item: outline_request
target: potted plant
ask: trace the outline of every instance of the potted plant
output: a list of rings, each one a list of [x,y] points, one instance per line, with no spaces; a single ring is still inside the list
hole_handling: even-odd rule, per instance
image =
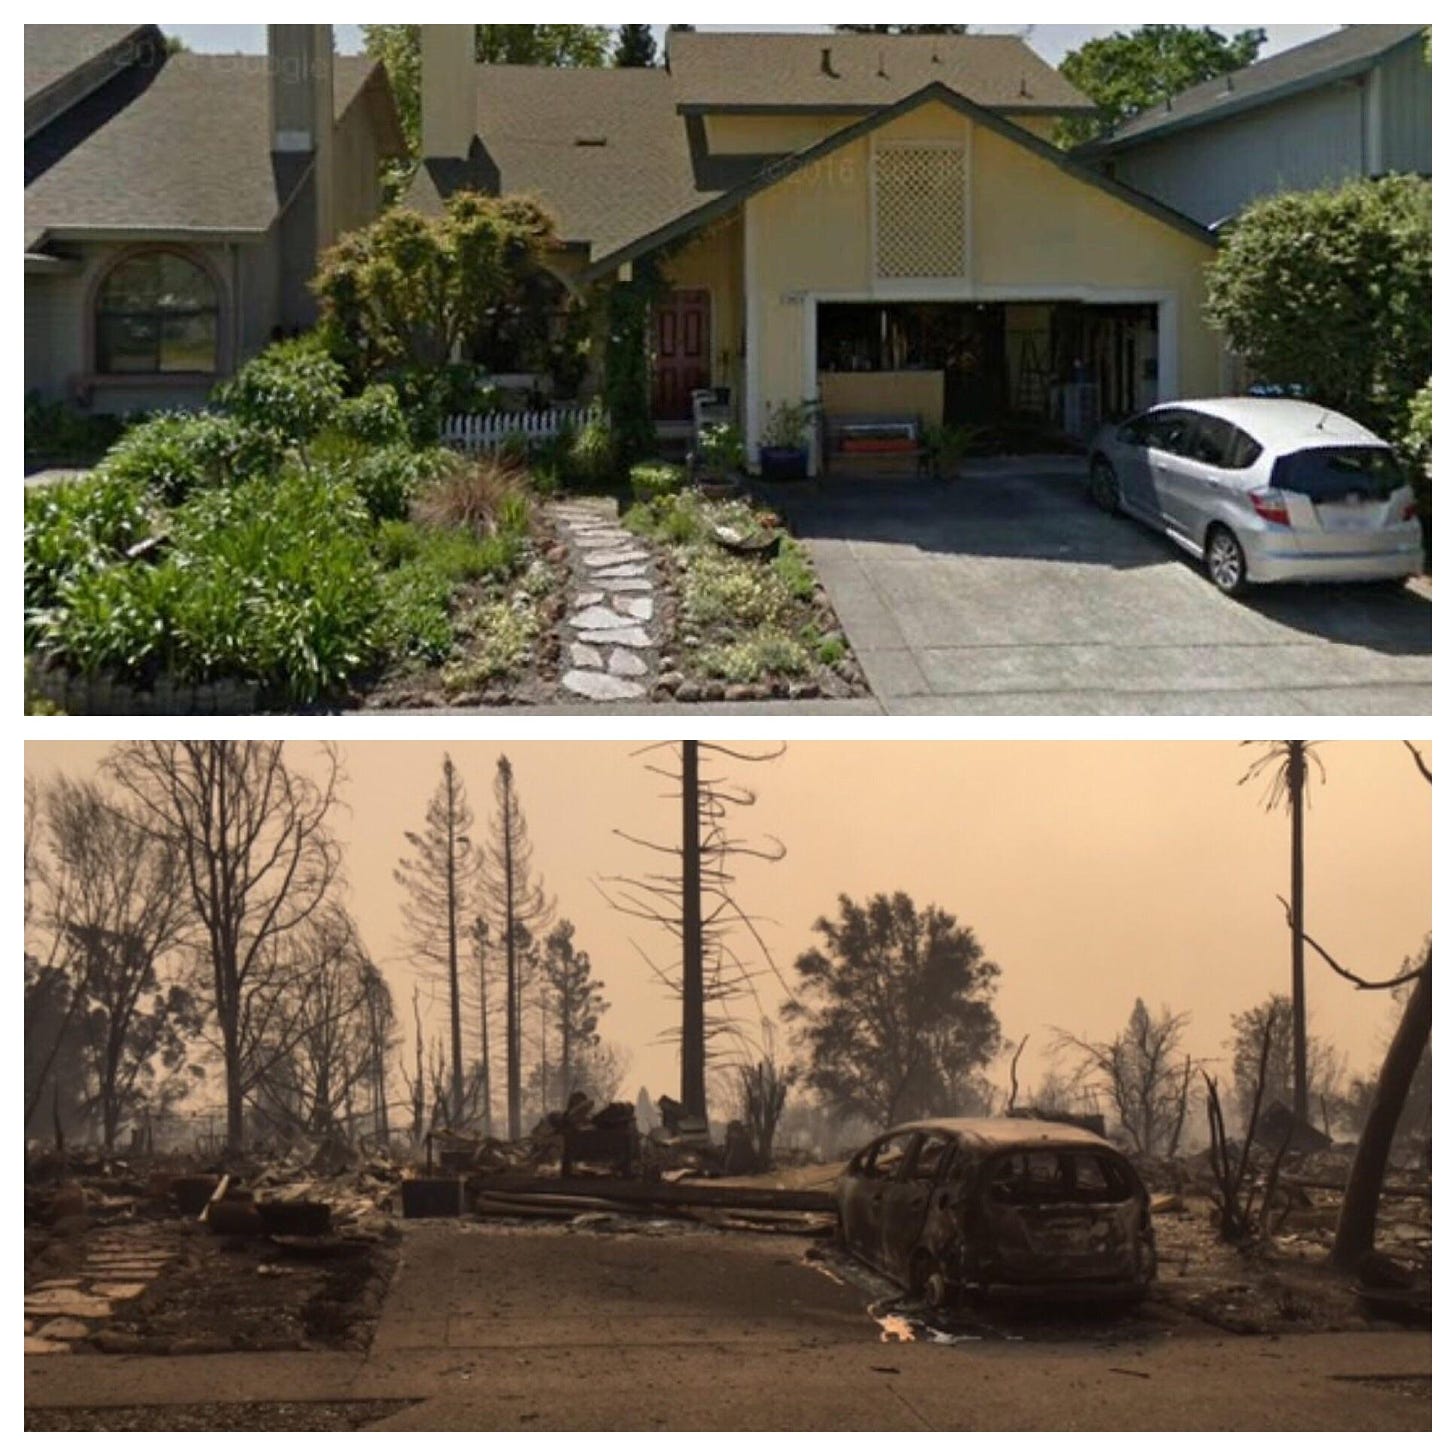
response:
[[[703,427],[698,438],[698,447],[692,459],[695,483],[708,495],[727,495],[737,488],[744,461],[744,446],[742,432],[734,423],[720,422]]]
[[[953,479],[958,475],[960,467],[969,453],[974,441],[974,431],[962,426],[943,425],[929,427],[924,433],[924,445],[931,474],[940,479]]]
[[[770,405],[759,451],[761,475],[767,480],[803,480],[808,474],[808,432],[817,414],[817,402],[805,401],[795,404],[786,402]]]

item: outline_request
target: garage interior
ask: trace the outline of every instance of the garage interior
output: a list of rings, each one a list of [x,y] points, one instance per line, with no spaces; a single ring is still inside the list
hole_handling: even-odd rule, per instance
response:
[[[1066,447],[1086,441],[1105,420],[1124,418],[1157,401],[1158,313],[1156,304],[1088,304],[1073,301],[818,303],[817,371],[824,426],[825,466],[842,474],[870,468],[878,472],[915,471],[928,430],[943,426],[963,432],[970,454],[1017,453]]]

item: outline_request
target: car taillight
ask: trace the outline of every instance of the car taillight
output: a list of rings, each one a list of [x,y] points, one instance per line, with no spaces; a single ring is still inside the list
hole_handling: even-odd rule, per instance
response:
[[[1253,493],[1250,497],[1250,503],[1258,516],[1269,523],[1286,526],[1290,525],[1290,516],[1282,496],[1277,490]]]

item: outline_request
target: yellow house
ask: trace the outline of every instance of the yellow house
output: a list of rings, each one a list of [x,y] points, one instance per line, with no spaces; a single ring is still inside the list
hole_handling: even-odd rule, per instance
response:
[[[574,286],[620,277],[651,258],[667,284],[653,308],[653,410],[664,435],[684,427],[695,388],[725,390],[753,456],[775,404],[817,401],[825,426],[812,439],[816,468],[900,452],[929,426],[1018,422],[1072,437],[1161,399],[1217,392],[1222,366],[1221,345],[1202,317],[1203,271],[1216,245],[1207,228],[1079,163],[1049,141],[1059,118],[1088,111],[1088,102],[1016,37],[671,32],[663,68],[599,71],[475,65],[470,26],[424,26],[422,101],[425,157],[409,201],[430,208],[456,186],[538,194],[559,219],[562,275]]]

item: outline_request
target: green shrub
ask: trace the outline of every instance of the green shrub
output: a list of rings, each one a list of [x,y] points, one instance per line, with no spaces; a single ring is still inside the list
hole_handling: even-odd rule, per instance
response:
[[[655,461],[644,461],[631,466],[628,473],[632,496],[636,500],[652,500],[662,496],[676,494],[688,485],[687,473],[684,467],[669,462]]]
[[[400,520],[407,516],[413,502],[453,469],[455,458],[450,452],[438,449],[419,450],[403,442],[364,451],[339,465],[339,473],[355,490],[373,517],[378,521]]]
[[[733,683],[754,683],[770,675],[802,676],[811,670],[811,659],[803,645],[778,626],[763,626],[731,643],[706,647],[699,652],[697,659],[699,669],[710,677]]]
[[[70,667],[85,672],[107,670],[119,676],[134,675],[149,676],[169,655],[176,597],[181,583],[176,573],[148,565],[114,563],[66,581],[61,587],[59,608],[48,623],[41,645],[45,651],[59,653]]]
[[[1411,401],[1403,443],[1404,452],[1409,462],[1428,478],[1431,470],[1432,432],[1432,384],[1428,380]]]
[[[843,638],[838,636],[824,636],[819,639],[814,653],[821,664],[833,668],[846,657],[847,647]]]
[[[422,528],[406,520],[384,520],[379,523],[375,538],[375,556],[386,570],[392,570],[418,558],[422,551]]]
[[[120,436],[126,426],[121,418],[113,414],[83,412],[64,401],[46,401],[33,391],[27,394],[25,402],[25,454],[49,459],[90,463],[107,450]]]
[[[564,481],[572,489],[607,489],[615,485],[617,477],[617,461],[615,444],[606,417],[599,412],[594,411],[572,441],[567,455]]]
[[[369,385],[360,395],[342,401],[333,417],[332,428],[361,444],[378,447],[408,444],[410,437],[409,426],[397,392],[390,384]]]
[[[500,498],[496,512],[495,527],[498,534],[524,538],[529,534],[531,522],[530,505],[519,487],[514,487]]]
[[[105,456],[98,469],[109,476],[144,488],[166,505],[178,505],[195,491],[226,485],[255,474],[271,474],[280,467],[282,452],[276,438],[251,429],[238,420],[218,413],[160,413],[132,427]]]
[[[317,339],[306,337],[273,345],[246,363],[231,380],[221,385],[216,393],[217,401],[246,427],[289,445],[300,445],[315,438],[332,421],[343,402],[344,368],[331,358]]]
[[[375,639],[383,653],[390,658],[417,659],[432,663],[442,662],[448,657],[454,638],[450,609],[452,594],[452,581],[428,562],[416,562],[387,574],[383,581],[381,607],[375,630]]]
[[[1432,183],[1412,176],[1388,176],[1315,191],[1282,193],[1251,204],[1223,233],[1218,255],[1208,267],[1208,316],[1263,384],[1301,388],[1312,400],[1352,415],[1378,433],[1393,437],[1405,427],[1408,404],[1431,376],[1432,304]]]
[[[85,477],[24,492],[24,529],[25,595],[27,616],[54,605],[62,581],[89,574],[120,558],[127,549],[148,535],[152,510],[145,490],[133,482],[98,472]]]
[[[772,568],[790,595],[799,600],[808,601],[813,597],[816,585],[816,578],[807,553],[799,542],[788,536],[782,536],[779,541],[777,553],[772,562]]]
[[[473,614],[467,626],[477,637],[468,659],[447,665],[442,674],[442,683],[447,693],[454,695],[479,690],[528,666],[542,626],[539,614],[533,610],[522,611],[509,602],[491,602]]]
[[[673,495],[661,495],[634,503],[623,513],[622,522],[627,529],[661,543],[682,546],[698,543],[707,539],[708,531],[700,497],[689,489]]]
[[[720,552],[703,552],[690,557],[683,579],[682,608],[684,619],[693,626],[704,627],[727,625],[746,628],[782,623],[790,611],[790,595],[780,578],[765,566],[750,560],[730,557]]]

